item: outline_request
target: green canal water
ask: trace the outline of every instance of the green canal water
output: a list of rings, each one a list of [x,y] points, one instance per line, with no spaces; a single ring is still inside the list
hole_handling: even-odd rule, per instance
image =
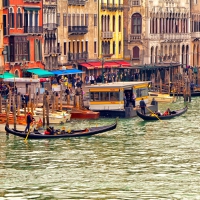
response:
[[[0,200],[46,199],[94,199],[92,200],[109,199],[200,199],[200,130],[199,126],[200,116],[200,97],[192,99],[187,113],[181,116],[166,122],[145,122],[138,118],[128,119],[120,119],[116,130],[90,137],[52,140],[34,140],[30,141],[26,144],[23,139],[10,135],[8,139],[4,133],[0,133]],[[83,128],[91,126],[98,126],[112,123],[115,119],[100,119],[96,121],[73,121],[68,124],[70,128]],[[181,108],[185,105],[181,99],[177,102],[172,104],[164,104],[160,105],[160,110],[165,110],[169,105],[171,109]]]

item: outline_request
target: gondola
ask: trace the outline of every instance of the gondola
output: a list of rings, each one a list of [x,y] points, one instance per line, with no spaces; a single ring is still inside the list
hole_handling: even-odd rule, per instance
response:
[[[57,130],[53,133],[55,134],[47,135],[43,135],[45,134],[40,131],[34,132],[30,132],[29,136],[28,134],[28,139],[46,139],[57,138],[61,138],[78,137],[89,136],[102,133],[108,131],[115,129],[117,126],[117,119],[116,122],[110,125],[104,126],[94,127],[88,128],[81,130],[70,130],[66,131],[62,130]],[[13,129],[8,128],[10,127],[5,126],[5,131],[8,133],[24,138],[26,138],[27,134],[27,133]]]
[[[136,110],[137,115],[141,118],[146,121],[155,120],[160,120],[158,119],[163,120],[167,120],[173,118],[177,116],[179,116],[183,114],[187,111],[188,107],[186,106],[185,108],[178,110],[176,110],[172,111],[170,115],[165,116],[161,116],[155,117],[157,116],[143,115],[141,112],[137,111]]]

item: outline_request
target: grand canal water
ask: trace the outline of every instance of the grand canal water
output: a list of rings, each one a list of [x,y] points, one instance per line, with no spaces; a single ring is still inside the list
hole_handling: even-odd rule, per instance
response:
[[[30,141],[26,144],[21,138],[11,136],[7,138],[4,133],[0,133],[0,200],[31,199],[91,199],[96,200],[105,199],[200,199],[200,130],[199,126],[200,116],[200,98],[192,98],[192,103],[190,103],[188,112],[184,115],[166,122],[145,122],[138,118],[130,119],[120,119],[117,129],[100,135],[85,138],[81,138],[50,140]],[[101,119],[97,121],[73,121],[69,124],[69,128],[82,128],[88,126],[96,126],[113,123],[114,119]],[[181,99],[177,103],[160,105],[160,109],[163,110],[170,106],[170,108],[181,108],[185,105]]]

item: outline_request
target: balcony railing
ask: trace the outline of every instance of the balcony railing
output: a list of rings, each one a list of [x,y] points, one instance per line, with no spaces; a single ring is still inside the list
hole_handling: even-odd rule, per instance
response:
[[[194,38],[200,38],[200,32],[191,32],[191,37]]]
[[[111,4],[101,3],[101,8],[102,10],[106,10],[106,9],[110,11],[123,10],[123,4]]]
[[[59,24],[53,23],[46,23],[48,24],[43,24],[43,28],[48,30],[52,30],[57,29],[58,25]]]
[[[88,31],[88,26],[68,26],[68,33],[71,35],[82,35],[87,33]]]
[[[148,35],[148,38],[152,40],[166,40],[164,41],[171,40],[186,40],[190,39],[190,34],[188,33],[166,33],[162,34],[152,34]]]
[[[24,2],[25,2],[38,3],[42,1],[40,0],[24,0]]]
[[[106,32],[102,32],[101,37],[104,39],[112,39],[113,37],[113,32],[108,31]]]
[[[81,60],[87,60],[88,58],[88,52],[84,52],[82,53],[68,53],[68,61]]]
[[[24,33],[42,33],[43,31],[43,27],[41,26],[24,26]]]
[[[46,47],[44,53],[45,54],[50,54],[48,55],[53,54],[61,54],[62,53],[61,48],[62,50],[62,46],[57,46],[59,47],[51,47],[47,49]]]
[[[143,39],[141,34],[129,34],[128,39],[129,42],[133,42],[140,41]]]
[[[9,7],[9,0],[3,0],[3,7]]]
[[[140,6],[141,4],[140,0],[132,0],[131,2],[130,0],[131,6]]]
[[[86,4],[86,0],[68,0],[68,5],[77,5],[75,6],[79,5],[80,6],[84,6]]]

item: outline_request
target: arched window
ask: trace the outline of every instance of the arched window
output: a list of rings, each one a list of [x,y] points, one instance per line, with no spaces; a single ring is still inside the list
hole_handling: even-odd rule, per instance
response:
[[[135,46],[133,49],[133,58],[134,60],[138,60],[139,58],[139,50],[140,52],[139,47]]]
[[[119,32],[121,32],[121,16],[119,16]]]
[[[131,33],[134,34],[141,34],[141,33],[142,29],[141,31],[142,23],[142,18],[140,14],[138,13],[136,13],[132,15],[131,22]]]
[[[10,7],[9,10],[9,26],[10,28],[14,28],[14,12],[12,7]]]
[[[17,9],[17,13],[16,26],[18,28],[22,28],[22,16],[21,9],[19,8]]]

